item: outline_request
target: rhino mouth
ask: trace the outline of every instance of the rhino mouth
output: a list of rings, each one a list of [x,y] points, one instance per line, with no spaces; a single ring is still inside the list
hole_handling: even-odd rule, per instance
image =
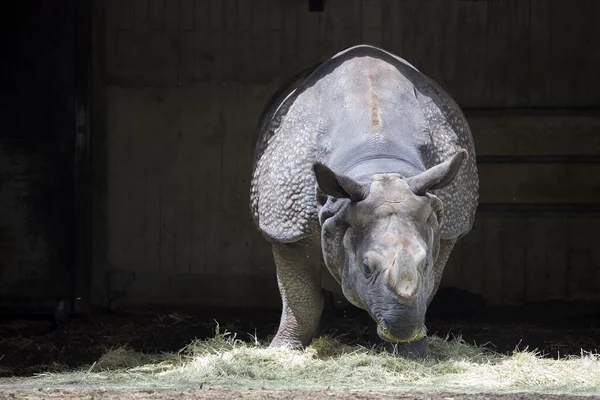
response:
[[[394,334],[384,325],[378,323],[377,328],[377,332],[379,337],[384,340],[388,342],[395,343],[407,343],[417,341],[422,339],[426,337],[426,327],[423,325],[415,329],[403,331],[399,335],[398,333]]]

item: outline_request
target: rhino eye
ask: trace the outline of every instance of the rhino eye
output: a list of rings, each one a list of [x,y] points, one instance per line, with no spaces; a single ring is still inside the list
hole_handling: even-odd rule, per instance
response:
[[[368,275],[369,275],[373,274],[374,270],[374,269],[371,262],[370,263],[368,259],[364,259],[362,264],[363,268],[363,271]]]

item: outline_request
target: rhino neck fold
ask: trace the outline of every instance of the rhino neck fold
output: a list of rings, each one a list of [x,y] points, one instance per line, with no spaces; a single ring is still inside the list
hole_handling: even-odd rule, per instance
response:
[[[357,161],[344,170],[340,172],[362,182],[368,182],[373,175],[383,173],[396,173],[404,177],[408,177],[413,176],[425,171],[425,167],[421,165],[409,161],[396,158],[371,158]]]

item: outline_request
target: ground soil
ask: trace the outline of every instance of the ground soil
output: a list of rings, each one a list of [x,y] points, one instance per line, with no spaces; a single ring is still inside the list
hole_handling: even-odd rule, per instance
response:
[[[108,349],[120,346],[147,353],[176,352],[196,338],[202,339],[214,336],[216,320],[222,328],[236,333],[241,340],[252,340],[249,333],[254,334],[261,340],[267,340],[275,333],[279,319],[279,310],[207,310],[202,312],[184,314],[169,312],[130,315],[111,312],[96,312],[90,318],[74,317],[65,326],[55,327],[50,317],[15,319],[13,315],[0,320],[0,377],[27,376],[37,373],[62,370],[89,365],[98,359]],[[466,342],[484,345],[498,352],[509,353],[516,349],[538,350],[543,356],[556,358],[568,355],[580,355],[581,351],[600,352],[600,307],[594,304],[558,303],[524,307],[499,307],[486,304],[481,298],[458,292],[440,291],[429,309],[427,324],[430,334],[462,336]],[[319,334],[343,335],[342,341],[349,344],[368,345],[368,315],[360,310],[351,309],[330,309],[325,312]]]
[[[339,391],[264,390],[221,390],[207,389],[179,391],[175,390],[155,390],[141,391],[119,390],[95,390],[71,388],[67,389],[55,388],[49,389],[9,390],[0,391],[0,399],[24,399],[29,400],[52,399],[80,400],[139,400],[143,399],[156,400],[176,399],[180,400],[203,399],[242,399],[246,400],[263,399],[299,399],[322,400],[348,399],[357,400],[376,399],[389,400],[393,399],[406,400],[481,400],[485,399],[504,400],[532,400],[536,399],[567,400],[591,399],[596,397],[590,397],[555,395],[523,394],[505,394],[501,395],[487,394],[461,394],[439,393],[432,394],[420,393],[398,393]]]
[[[252,340],[248,332],[256,335],[259,340],[267,340],[276,330],[279,318],[279,310],[209,310],[197,313],[152,312],[144,314],[123,314],[111,312],[97,312],[89,317],[76,316],[65,325],[57,327],[49,317],[27,318],[4,317],[0,324],[0,377],[29,376],[33,374],[51,371],[61,371],[92,364],[110,347],[124,346],[147,353],[176,352],[196,338],[203,339],[213,336],[217,320],[222,328],[238,334],[238,338]],[[498,352],[509,353],[518,348],[536,349],[545,357],[561,357],[580,354],[582,350],[593,352],[600,350],[600,309],[597,305],[568,303],[545,304],[527,307],[498,307],[487,304],[480,298],[460,293],[440,292],[428,313],[428,328],[431,334],[462,336],[465,341],[486,346]],[[556,396],[533,394],[486,394],[412,393],[408,394],[343,391],[253,390],[225,390],[209,389],[187,390],[133,390],[117,389],[105,390],[74,386],[46,388],[3,385],[0,378],[0,399],[89,399],[100,400],[181,399],[312,399],[415,399],[419,400],[506,399],[586,399],[599,397]],[[328,309],[324,315],[320,334],[343,335],[342,341],[351,344],[368,345],[368,317],[364,312],[352,308],[348,309]]]

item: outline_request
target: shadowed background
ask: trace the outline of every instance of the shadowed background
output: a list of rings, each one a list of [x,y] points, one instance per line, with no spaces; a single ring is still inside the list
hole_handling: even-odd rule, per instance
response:
[[[347,47],[362,43],[377,45],[400,56],[439,82],[464,108],[475,139],[481,181],[480,206],[473,231],[456,246],[444,276],[443,287],[464,290],[494,304],[517,305],[547,301],[600,301],[600,247],[595,243],[600,206],[600,1],[566,0],[328,0],[324,2],[299,0],[99,0],[47,2],[24,0],[3,28],[12,39],[7,45],[12,57],[3,57],[3,101],[0,116],[0,309],[4,312],[50,312],[60,298],[81,297],[80,304],[130,311],[158,308],[196,309],[205,307],[278,308],[280,303],[271,251],[252,223],[248,205],[251,154],[257,118],[268,98],[285,79]]]

